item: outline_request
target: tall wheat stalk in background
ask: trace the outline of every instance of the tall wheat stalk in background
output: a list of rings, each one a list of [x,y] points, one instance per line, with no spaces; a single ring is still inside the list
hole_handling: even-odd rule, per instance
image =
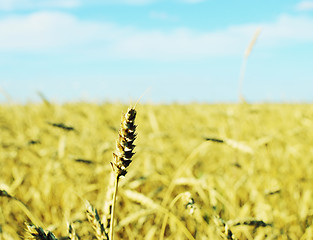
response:
[[[113,196],[111,216],[110,225],[110,240],[113,240],[115,209],[115,205],[118,188],[119,178],[126,175],[128,167],[132,161],[132,158],[135,153],[133,151],[135,146],[134,141],[136,138],[136,132],[135,134],[136,127],[135,123],[136,111],[134,107],[128,109],[126,113],[123,117],[121,123],[121,127],[119,133],[118,139],[116,143],[116,150],[113,154],[113,160],[111,163],[115,176],[114,192]]]
[[[243,60],[242,65],[240,70],[239,81],[239,101],[244,101],[243,92],[242,94],[243,83],[245,75],[247,61],[249,56],[250,55],[255,44],[261,32],[261,28],[258,28],[254,34],[253,37],[245,51]]]

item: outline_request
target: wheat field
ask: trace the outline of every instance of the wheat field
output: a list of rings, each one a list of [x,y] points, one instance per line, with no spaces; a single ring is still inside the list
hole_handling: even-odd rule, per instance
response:
[[[165,105],[137,104],[135,154],[126,176],[120,179],[116,205],[114,235],[116,239],[300,239],[313,239],[313,105],[307,104],[175,104]],[[47,102],[40,104],[29,104],[24,105],[4,104],[0,105],[0,239],[6,240],[27,238],[25,223],[31,223],[53,233],[59,239],[68,239],[70,229],[82,240],[96,239],[97,235],[86,216],[86,200],[98,210],[99,216],[104,221],[108,193],[111,187],[112,161],[121,120],[121,114],[127,110],[127,105],[116,103],[95,104],[85,103],[71,103],[60,105]]]

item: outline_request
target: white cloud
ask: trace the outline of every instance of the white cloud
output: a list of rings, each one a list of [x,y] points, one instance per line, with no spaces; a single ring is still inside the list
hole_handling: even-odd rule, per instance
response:
[[[217,31],[195,31],[191,29],[183,28],[168,30],[143,30],[135,28],[121,26],[104,22],[93,22],[78,19],[72,15],[58,12],[40,12],[29,15],[11,17],[0,20],[0,52],[26,52],[59,53],[83,54],[83,56],[113,58],[142,59],[170,60],[222,56],[242,55],[255,31],[259,26],[263,29],[257,44],[259,47],[268,48],[313,41],[313,19],[309,17],[296,17],[283,15],[274,22],[268,23],[238,25]]]
[[[230,55],[234,54],[239,50],[232,46],[242,46],[242,38],[235,32],[230,32],[204,33],[196,32],[186,29],[177,29],[168,33],[160,31],[139,32],[127,37],[128,38],[119,39],[112,47],[115,54],[121,57],[131,57],[149,59],[149,58],[156,59],[163,59],[167,60],[189,58],[196,58],[209,56]]]
[[[103,23],[99,24],[94,22],[80,21],[71,15],[58,12],[39,12],[25,16],[16,16],[0,20],[0,30],[1,34],[0,43],[0,51],[25,51],[46,52],[50,52],[60,48],[64,49],[80,46],[86,43],[91,44],[95,41],[100,40],[104,42],[117,38],[116,34],[119,29],[108,23]]]
[[[49,0],[44,1],[41,1],[40,5],[38,6],[49,7],[54,7],[67,8],[71,8],[76,7],[81,5],[81,2],[78,0]]]
[[[0,0],[0,10],[5,11],[10,11],[18,9],[36,9],[49,7],[64,8],[71,8],[76,7],[80,5],[80,0]]]
[[[188,29],[176,29],[168,32],[158,30],[142,32],[132,32],[132,34],[122,39],[118,39],[113,45],[114,53],[121,57],[131,57],[161,59],[177,59],[196,58],[218,56],[223,56],[242,55],[256,30],[261,27],[262,31],[257,43],[258,46],[264,48],[272,48],[301,43],[306,42],[313,42],[313,31],[309,31],[313,28],[313,18],[295,17],[283,15],[274,22],[269,23],[249,24],[234,26],[218,31],[210,32],[201,32]]]
[[[263,30],[262,30],[260,42],[262,45],[262,40],[264,43],[264,45],[268,45],[277,46],[285,44],[293,44],[305,42],[313,42],[313,31],[310,30],[313,29],[313,18],[309,17],[295,17],[287,15],[281,15],[276,22],[272,23],[262,24],[261,26]]]
[[[313,10],[313,1],[303,1],[301,2],[296,5],[296,9],[300,11],[306,11]]]

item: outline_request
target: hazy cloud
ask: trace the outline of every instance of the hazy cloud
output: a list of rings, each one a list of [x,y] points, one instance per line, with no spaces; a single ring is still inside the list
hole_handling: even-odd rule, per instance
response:
[[[67,8],[71,8],[76,7],[80,5],[80,0],[0,0],[0,10],[9,11],[15,10],[18,9],[35,9],[49,7]]]
[[[260,43],[261,45],[263,40],[264,45],[281,46],[279,45],[290,44],[305,42],[313,42],[313,31],[310,30],[313,29],[313,18],[309,17],[295,17],[287,15],[281,15],[276,22],[264,24],[261,25],[262,29]]]
[[[313,28],[313,18],[283,15],[274,22],[255,24],[248,24],[238,25],[212,32],[196,31],[186,28],[178,28],[166,31],[157,29],[151,30],[142,30],[137,28],[121,26],[111,23],[80,20],[72,15],[58,12],[40,12],[29,15],[10,17],[0,20],[0,52],[36,52],[47,53],[64,52],[76,54],[81,52],[92,57],[139,59],[171,60],[210,57],[215,56],[227,56],[243,54],[246,47],[258,27],[263,29],[257,44],[261,47],[274,47],[303,42],[313,42],[313,32],[309,30]]]
[[[95,3],[100,5],[103,4],[118,4],[135,5],[144,5],[152,3],[158,1],[156,0],[90,0],[89,3],[94,4],[96,4]]]
[[[93,44],[93,42],[101,40],[103,44],[114,39],[119,38],[118,34],[119,28],[109,23],[102,23],[83,21],[79,20],[72,15],[58,12],[39,12],[24,16],[18,16],[10,17],[0,20],[0,30],[1,34],[0,43],[0,51],[24,51],[47,52],[55,51],[57,49],[81,46],[83,44]]]
[[[313,10],[313,1],[303,1],[301,2],[296,5],[296,9],[300,11],[306,11]]]

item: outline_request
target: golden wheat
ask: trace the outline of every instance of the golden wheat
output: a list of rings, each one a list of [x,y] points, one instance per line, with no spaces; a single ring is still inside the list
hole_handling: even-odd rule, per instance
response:
[[[98,240],[109,240],[109,238],[108,234],[105,230],[105,228],[103,224],[100,219],[97,209],[93,208],[91,204],[87,201],[86,204],[86,212],[88,221],[89,221],[93,228],[95,232],[95,235]]]
[[[120,181],[114,234],[117,239],[159,239],[164,217],[168,219],[162,234],[165,239],[219,239],[218,231],[224,232],[220,237],[244,240],[257,239],[312,239],[313,234],[312,215],[313,204],[312,177],[313,167],[311,163],[313,134],[313,107],[309,104],[246,104],[236,105],[218,104],[214,105],[196,104],[176,105],[142,105],[137,107],[141,114],[135,117],[140,127],[137,141],[136,161],[132,162],[131,171],[127,171],[127,181]],[[74,234],[84,240],[95,238],[96,234],[86,219],[83,202],[87,199],[96,206],[107,206],[98,209],[95,225],[101,225],[108,234],[107,224],[110,220],[111,196],[110,177],[112,170],[110,163],[119,120],[121,108],[128,107],[117,104],[96,105],[80,103],[60,105],[35,104],[0,106],[0,190],[0,238],[7,240],[18,240],[24,235],[24,222],[33,222],[28,238],[52,238],[52,234],[60,239],[75,238]],[[76,131],[69,131],[51,125],[47,122],[73,127]],[[225,143],[220,144],[203,138],[213,136]],[[214,215],[225,222],[214,223]],[[71,231],[66,225],[68,221],[73,223]]]
[[[48,231],[47,233],[40,227],[36,227],[35,225],[31,224],[26,224],[26,230],[27,234],[26,239],[32,240],[57,240],[57,239],[52,232]]]
[[[135,124],[136,112],[135,108],[128,108],[127,112],[123,116],[121,123],[121,127],[119,131],[119,135],[118,139],[116,143],[116,152],[113,153],[113,160],[111,163],[113,170],[115,173],[115,182],[113,196],[111,211],[110,224],[110,240],[113,240],[114,230],[115,206],[119,180],[121,176],[125,176],[127,172],[128,167],[132,161],[132,158],[135,153],[133,151],[135,146],[133,141],[136,139],[136,135],[135,131],[137,126]]]
[[[68,223],[68,238],[71,240],[79,240],[79,239],[78,235],[77,235],[75,230],[72,224],[70,223]]]
[[[111,163],[114,171],[118,179],[119,178],[126,175],[128,167],[132,161],[132,158],[135,153],[133,151],[135,146],[134,141],[136,138],[136,132],[135,134],[136,127],[135,122],[136,114],[136,110],[133,108],[129,108],[123,116],[121,123],[121,127],[119,131],[119,135],[116,144],[116,150],[113,154],[113,160]]]

